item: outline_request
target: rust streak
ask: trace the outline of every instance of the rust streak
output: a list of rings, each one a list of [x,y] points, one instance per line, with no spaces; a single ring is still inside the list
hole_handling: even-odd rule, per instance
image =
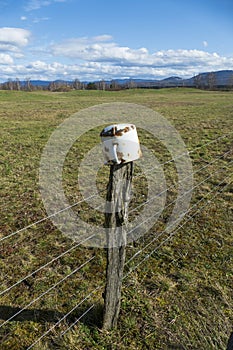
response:
[[[121,152],[117,152],[117,156],[119,160],[122,160],[123,156],[123,153]]]
[[[101,131],[100,136],[103,137],[112,136],[112,137],[116,136],[117,137],[121,136],[125,133],[129,132],[131,130],[135,129],[134,125],[130,125],[132,126],[127,126],[123,129],[121,129],[117,130],[117,126],[113,126],[111,129],[106,131],[105,129]]]

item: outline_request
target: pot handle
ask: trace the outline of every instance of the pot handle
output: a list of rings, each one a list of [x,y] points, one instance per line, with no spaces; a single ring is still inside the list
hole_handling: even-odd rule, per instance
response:
[[[117,144],[113,144],[113,150],[114,160],[113,161],[118,164],[122,163],[120,162],[122,161],[119,161],[117,154]]]

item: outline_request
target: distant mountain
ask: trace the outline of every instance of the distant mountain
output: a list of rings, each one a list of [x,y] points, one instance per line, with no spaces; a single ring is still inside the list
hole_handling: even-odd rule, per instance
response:
[[[184,79],[181,78],[176,76],[172,76],[161,80],[163,82],[179,82]]]
[[[177,76],[173,76],[163,79],[159,80],[147,79],[118,79],[106,80],[104,81],[106,86],[110,86],[113,82],[120,86],[131,87],[152,88],[175,87],[198,87],[202,88],[213,87],[220,87],[233,86],[233,70],[220,70],[222,71],[209,72],[201,73],[193,77],[186,79],[181,78]],[[53,81],[34,80],[30,80],[30,84],[34,86],[39,86],[45,88],[49,86],[49,84],[54,83],[58,85],[71,85],[72,81],[57,80]],[[26,86],[28,83],[28,81],[20,81],[20,86]],[[80,81],[85,87],[90,81]],[[99,81],[94,81],[95,85],[101,82]]]
[[[30,84],[32,84],[34,86],[40,86],[44,87],[48,86],[51,82],[52,81],[35,80],[30,80]],[[22,84],[20,85],[24,85],[28,82],[24,81],[19,82]]]
[[[159,80],[139,79],[120,79],[114,80],[121,85],[128,84],[129,82],[134,83],[139,87],[179,87],[183,86],[192,87],[207,87],[211,85],[214,86],[220,87],[233,86],[233,70],[224,70],[220,71],[210,72],[201,73],[191,78],[185,79],[177,76],[173,76],[163,79]]]
[[[233,86],[233,70],[223,70],[221,71],[209,72],[201,73],[191,78],[185,79],[176,76],[172,76],[161,80],[153,80],[155,81],[147,80],[141,81],[139,85],[141,87],[152,87],[156,88],[163,87],[199,87],[203,88],[212,87],[217,87],[221,88],[222,87]]]
[[[204,87],[209,85],[211,84],[215,86],[221,87],[226,86],[233,85],[233,70],[220,70],[222,71],[208,72],[199,74],[189,79],[186,79],[185,82],[188,86],[194,86],[199,85]]]
[[[71,84],[72,82],[73,81],[69,81],[61,80],[58,79],[54,81],[40,80],[30,80],[30,84],[34,86],[37,86],[46,87],[50,84],[52,83],[63,84]],[[20,81],[20,83],[22,86],[27,84],[29,82],[27,81]]]

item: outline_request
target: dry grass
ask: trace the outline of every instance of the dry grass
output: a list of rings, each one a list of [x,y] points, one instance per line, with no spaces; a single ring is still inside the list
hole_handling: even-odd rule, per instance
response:
[[[164,234],[126,266],[126,272],[140,263],[147,254],[152,254],[124,280],[122,305],[118,328],[110,332],[103,332],[101,328],[102,306],[102,288],[92,295],[64,321],[56,327],[33,348],[42,350],[53,349],[159,349],[224,350],[232,329],[233,314],[232,309],[232,292],[233,250],[232,227],[233,211],[232,162],[233,138],[228,136],[215,143],[200,148],[190,154],[193,162],[195,185],[209,177],[203,184],[194,189],[191,206],[201,200],[200,204],[183,220],[188,222],[175,233],[174,237],[156,249],[166,238]],[[161,90],[132,90],[116,92],[82,91],[62,93],[34,92],[30,93],[0,91],[1,155],[0,165],[1,173],[0,195],[1,199],[1,238],[41,218],[46,215],[38,188],[38,170],[42,150],[54,129],[66,118],[83,108],[106,102],[132,102],[149,107],[163,114],[178,130],[190,151],[233,130],[233,115],[232,92],[205,92],[192,89],[165,89]],[[24,281],[10,291],[1,296],[0,317],[3,322],[25,307],[23,311],[0,329],[1,342],[0,349],[24,350],[50,328],[99,284],[104,283],[105,273],[105,252],[100,249],[93,249],[80,246]],[[62,235],[49,220],[0,242],[1,291],[73,246],[72,241]],[[64,171],[64,188],[71,204],[80,198],[77,188],[77,175],[80,159],[75,159],[77,148],[83,156],[87,150],[85,134],[82,141],[72,147],[66,160]],[[127,252],[129,258],[151,241],[157,232],[162,232],[170,212],[168,208],[153,228],[134,245],[129,246]],[[150,135],[139,130],[141,142],[153,150],[160,162],[167,160],[168,154]],[[95,259],[36,302],[27,307],[29,303],[94,255]],[[146,178],[135,178],[133,205],[138,206],[146,194]],[[84,203],[77,209],[85,220],[101,224],[104,217],[92,210]],[[177,184],[175,166],[171,164],[164,168],[167,184]],[[62,337],[61,333],[93,303],[95,307]],[[104,168],[99,174],[98,181],[100,187],[106,183],[108,174]],[[171,203],[176,196],[176,189],[167,197],[167,204]],[[222,158],[198,172],[201,168],[218,158]],[[141,170],[136,167],[135,174]]]

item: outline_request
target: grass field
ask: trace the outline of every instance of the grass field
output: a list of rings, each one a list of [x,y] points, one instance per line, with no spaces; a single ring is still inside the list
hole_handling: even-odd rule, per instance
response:
[[[74,91],[65,93],[0,91],[0,169],[1,173],[0,194],[1,201],[0,270],[1,285],[0,290],[0,349],[25,350],[43,335],[45,335],[32,349],[79,349],[156,349],[225,350],[233,328],[232,290],[233,274],[233,240],[232,236],[233,208],[232,162],[233,154],[233,92],[213,92],[181,88],[154,90],[129,90],[116,92],[94,91]],[[126,265],[125,273],[132,271],[124,280],[122,292],[122,304],[118,328],[108,332],[101,330],[103,300],[102,296],[105,279],[105,250],[79,246],[58,259],[54,259],[75,245],[61,233],[48,219],[23,231],[19,230],[47,216],[40,195],[38,181],[40,160],[43,149],[55,128],[68,117],[84,108],[108,102],[128,102],[146,106],[162,114],[177,130],[184,141],[192,159],[194,176],[194,188],[190,207],[193,207],[181,223],[180,229],[175,231],[171,239],[164,233],[155,241],[151,241],[159,232],[163,232],[172,207],[166,209],[152,229],[134,244],[127,247],[127,261],[143,247],[147,247]],[[77,184],[77,176],[80,162],[90,147],[99,142],[98,127],[90,143],[84,135],[71,149],[64,164],[63,179],[65,192],[70,205],[82,199]],[[150,148],[161,164],[169,158],[168,151],[148,133],[139,130],[140,142]],[[171,163],[163,167],[168,187],[173,184],[174,188],[168,192],[166,205],[172,203],[177,193],[177,181],[175,164]],[[135,176],[132,207],[136,208],[145,200],[147,184],[145,177]],[[103,215],[90,209],[85,202],[74,208],[86,221],[99,225],[103,224]],[[98,187],[104,190],[108,177],[108,168],[104,166],[98,175]],[[90,307],[92,309],[62,336],[62,333]],[[64,320],[56,324],[65,315],[90,294],[94,292]],[[136,165],[135,175],[141,172]],[[83,268],[72,274],[83,263]]]

